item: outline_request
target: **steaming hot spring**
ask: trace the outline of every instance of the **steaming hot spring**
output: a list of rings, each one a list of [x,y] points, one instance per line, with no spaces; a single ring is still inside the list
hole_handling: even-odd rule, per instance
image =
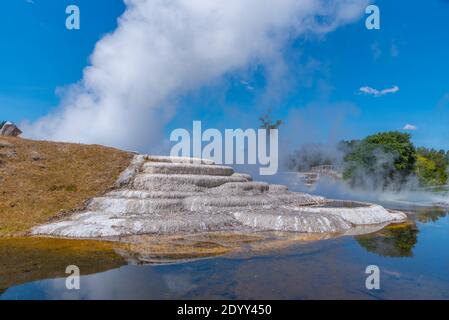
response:
[[[131,235],[187,233],[214,231],[280,231],[304,233],[321,233],[354,234],[370,232],[389,224],[403,221],[408,217],[402,212],[388,210],[379,205],[349,201],[330,200],[325,198],[304,193],[291,192],[284,186],[252,181],[251,176],[234,172],[231,167],[215,165],[213,161],[201,159],[142,155],[136,155],[130,165],[121,175],[116,183],[115,189],[88,201],[84,209],[63,220],[39,226],[32,230],[33,235],[46,235],[79,238],[111,238]]]

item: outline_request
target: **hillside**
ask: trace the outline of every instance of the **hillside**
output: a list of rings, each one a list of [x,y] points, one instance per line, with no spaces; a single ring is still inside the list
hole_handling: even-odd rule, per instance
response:
[[[119,175],[128,165],[132,157],[130,153],[97,145],[90,145],[37,141],[7,137],[0,137],[0,237],[16,235],[26,232],[31,227],[50,220],[64,212],[67,212],[83,205],[84,201],[106,190],[111,187]]]

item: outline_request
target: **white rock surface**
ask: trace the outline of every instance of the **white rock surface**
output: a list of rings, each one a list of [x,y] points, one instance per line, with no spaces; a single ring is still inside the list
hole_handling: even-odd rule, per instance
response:
[[[177,163],[155,162],[147,162],[143,164],[143,172],[151,174],[184,174],[199,175],[222,176],[230,176],[234,174],[234,170],[232,168],[224,166],[201,164]]]
[[[375,229],[393,222],[406,219],[406,215],[396,211],[389,211],[378,205],[357,202],[329,200],[322,197],[302,193],[290,192],[285,186],[268,184],[263,182],[253,182],[250,175],[235,173],[231,167],[214,165],[213,161],[200,159],[136,155],[130,165],[120,176],[116,184],[117,189],[90,200],[85,210],[75,214],[66,220],[43,225],[33,229],[32,234],[80,238],[113,237],[142,234],[238,230],[247,231],[285,231],[311,233],[327,233],[356,234]]]

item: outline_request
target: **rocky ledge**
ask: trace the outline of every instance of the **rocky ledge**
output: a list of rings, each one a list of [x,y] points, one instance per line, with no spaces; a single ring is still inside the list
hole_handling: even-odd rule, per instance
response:
[[[368,232],[377,227],[405,220],[407,216],[401,212],[387,210],[379,205],[358,202],[329,200],[322,197],[289,191],[285,186],[268,184],[263,182],[254,182],[249,175],[237,173],[230,167],[215,165],[211,160],[141,155],[136,155],[131,164],[121,175],[114,190],[88,201],[85,209],[64,220],[39,226],[32,230],[32,234],[79,238],[116,237],[149,234],[169,234],[185,232],[190,233],[212,231],[283,231],[305,233],[328,233],[349,234]]]

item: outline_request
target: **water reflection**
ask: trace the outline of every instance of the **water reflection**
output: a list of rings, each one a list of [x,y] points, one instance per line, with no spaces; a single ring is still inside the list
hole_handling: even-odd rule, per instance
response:
[[[144,251],[137,254],[124,254],[129,248],[118,248],[111,244],[104,243],[63,240],[45,239],[0,240],[0,299],[220,299],[224,298],[235,299],[406,299],[449,298],[449,250],[449,217],[445,211],[429,209],[413,213],[413,222],[388,227],[368,235],[349,237],[314,239],[319,241],[306,241],[300,237],[293,243],[286,239],[256,252],[252,250],[228,253],[223,256],[174,264],[136,266],[127,264],[137,258],[153,259],[155,248],[159,253],[166,253],[168,249],[156,242],[149,255]],[[186,244],[207,254],[228,248],[230,243],[238,243],[241,247],[243,239],[221,235],[220,246],[211,245],[218,240],[204,235],[203,239],[180,237],[175,238],[176,248],[170,247],[171,255],[179,255],[178,249],[185,250]],[[81,291],[66,291],[65,284],[65,267],[70,264],[80,265],[82,270]],[[365,267],[371,264],[377,264],[381,270],[381,290],[369,291],[364,286],[366,278]],[[244,239],[245,244],[252,243],[258,239]],[[146,239],[149,243],[155,239]]]
[[[375,233],[357,236],[355,238],[359,245],[368,251],[386,257],[413,257],[413,249],[416,245],[418,241],[419,228],[417,227],[416,223],[435,223],[448,215],[447,209],[435,207],[430,208],[416,208],[411,211],[409,216],[411,221],[403,224],[391,225]]]
[[[423,208],[416,210],[416,212],[415,216],[416,220],[423,223],[436,222],[440,219],[447,216],[448,213],[447,209],[445,209],[436,207],[434,208]]]
[[[66,276],[65,271],[68,265],[76,265],[82,269],[84,274],[89,274],[96,273],[116,268],[127,263],[124,258],[117,254],[112,243],[92,241],[83,241],[43,238],[11,238],[9,239],[0,239],[0,294],[9,287],[19,284],[47,278],[54,278]]]
[[[375,253],[381,256],[388,257],[413,257],[413,249],[417,243],[419,230],[414,223],[407,223],[405,224],[388,226],[382,230],[372,234],[357,236],[355,238],[359,245],[361,246],[369,252]]]

